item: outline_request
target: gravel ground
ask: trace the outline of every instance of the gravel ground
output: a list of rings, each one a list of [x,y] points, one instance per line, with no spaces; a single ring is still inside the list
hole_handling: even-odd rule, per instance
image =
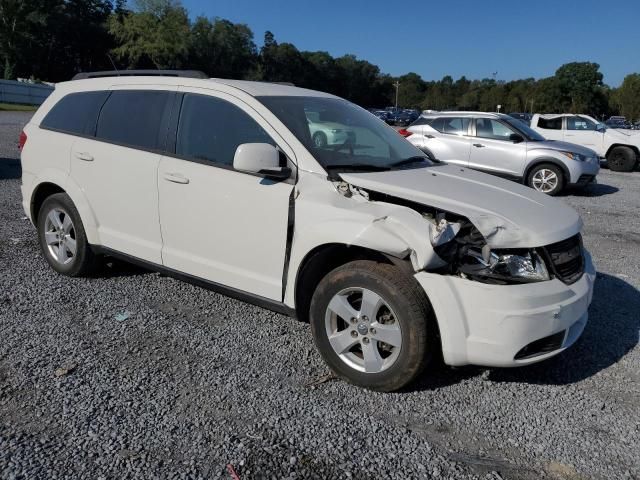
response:
[[[16,140],[28,114],[0,113],[0,429],[0,478],[232,478],[225,466],[232,465],[241,478],[337,478],[628,479],[640,477],[640,349],[638,345],[640,301],[640,216],[640,173],[620,174],[603,170],[598,185],[585,192],[573,192],[561,198],[579,210],[585,222],[584,240],[599,270],[590,322],[581,340],[566,353],[536,366],[510,370],[452,369],[437,365],[407,391],[393,394],[373,393],[324,377],[328,372],[313,347],[309,325],[157,274],[115,263],[96,279],[70,279],[54,274],[38,252],[35,230],[21,212]]]

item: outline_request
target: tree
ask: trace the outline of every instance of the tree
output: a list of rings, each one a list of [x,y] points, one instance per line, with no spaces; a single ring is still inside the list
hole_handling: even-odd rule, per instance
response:
[[[625,77],[621,86],[617,89],[616,98],[620,111],[628,120],[635,121],[640,119],[640,74],[634,73],[635,74],[630,74]]]
[[[110,18],[109,28],[119,45],[112,50],[117,58],[127,63],[128,68],[152,66],[159,69],[179,68],[186,64],[186,59],[188,54],[190,37],[190,25],[187,12],[177,0],[137,0],[137,10],[125,14],[121,20],[115,15]]]
[[[201,70],[213,77],[226,78],[247,78],[255,68],[257,60],[257,51],[251,30],[245,24],[235,24],[227,20],[217,18],[212,22],[203,17],[198,17],[191,28],[189,47],[189,67]]]
[[[588,62],[575,62],[563,65],[557,70],[555,75],[562,98],[563,105],[568,106],[567,110],[573,113],[593,112],[599,104],[600,87],[602,86],[603,75],[599,70],[599,64]]]

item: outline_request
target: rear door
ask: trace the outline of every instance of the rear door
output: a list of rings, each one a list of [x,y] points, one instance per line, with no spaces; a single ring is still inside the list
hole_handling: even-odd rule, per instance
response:
[[[506,124],[497,119],[489,118],[475,118],[475,136],[472,143],[468,167],[501,175],[519,177],[523,175],[527,146],[526,141],[515,142],[509,137],[513,134],[519,134],[513,130]]]
[[[539,116],[535,127],[539,133],[549,140],[553,140],[562,141],[564,136],[562,128],[563,124],[563,117],[560,116],[551,118],[544,118]]]
[[[95,138],[78,138],[74,143],[71,154],[71,176],[82,189],[96,217],[101,245],[156,264],[161,264],[161,236],[158,213],[157,171],[166,140],[168,122],[175,92],[165,86],[132,86],[113,89],[100,111],[95,131]]]
[[[439,117],[434,120],[428,125],[423,125],[423,135],[425,139],[425,147],[434,155],[436,159],[445,162],[464,166],[468,165],[471,141],[469,134],[470,118],[466,117]]]

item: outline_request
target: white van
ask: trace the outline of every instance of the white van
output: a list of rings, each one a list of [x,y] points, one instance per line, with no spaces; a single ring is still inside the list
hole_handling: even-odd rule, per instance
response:
[[[119,257],[244,300],[309,321],[318,350],[334,372],[357,385],[384,391],[396,390],[413,380],[439,351],[447,364],[506,367],[530,364],[559,353],[575,342],[585,328],[595,275],[590,256],[582,246],[580,216],[563,203],[520,185],[454,165],[439,165],[364,109],[329,94],[279,84],[200,78],[193,72],[128,72],[128,77],[102,72],[58,85],[21,133],[23,208],[36,227],[44,256],[54,270],[69,277],[89,274],[103,256]],[[308,115],[348,132],[342,143],[313,142]]]

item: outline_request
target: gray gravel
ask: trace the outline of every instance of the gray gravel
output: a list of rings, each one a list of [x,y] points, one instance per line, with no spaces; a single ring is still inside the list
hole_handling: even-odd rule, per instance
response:
[[[0,420],[0,478],[232,478],[225,467],[230,463],[241,478],[337,478],[628,479],[640,477],[640,348],[638,342],[640,315],[640,216],[640,173],[618,174],[603,170],[598,186],[560,198],[578,209],[585,222],[585,243],[593,255],[599,271],[590,323],[578,344],[564,354],[536,366],[512,370],[452,369],[437,365],[409,390],[393,394],[371,393],[336,380],[310,385],[328,372],[315,350],[307,324],[165,277],[116,262],[96,279],[69,279],[53,273],[39,253],[34,229],[21,212],[19,182],[16,139],[29,115],[0,113]]]

